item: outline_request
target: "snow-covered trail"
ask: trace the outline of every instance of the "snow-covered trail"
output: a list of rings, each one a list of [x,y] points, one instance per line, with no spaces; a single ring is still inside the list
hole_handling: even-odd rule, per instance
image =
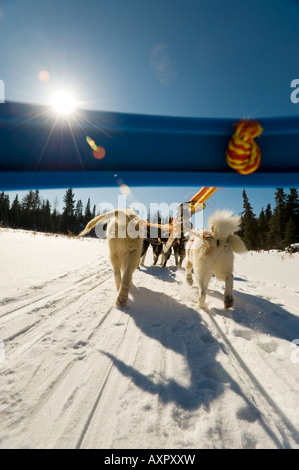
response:
[[[298,425],[299,356],[292,341],[299,338],[299,286],[297,280],[299,257],[274,253],[250,254],[236,258],[235,279],[235,308],[228,311],[223,310],[223,285],[212,278],[208,298],[208,306],[204,310],[197,307],[197,288],[191,288],[185,283],[183,270],[175,268],[172,258],[167,269],[151,266],[151,250],[147,256],[145,266],[135,272],[128,306],[124,309],[115,308],[115,289],[106,241],[90,239],[78,240],[31,234],[27,232],[0,230],[1,279],[0,284],[0,338],[4,345],[5,357],[0,366],[0,448],[192,449],[219,448],[293,448],[299,446]]]

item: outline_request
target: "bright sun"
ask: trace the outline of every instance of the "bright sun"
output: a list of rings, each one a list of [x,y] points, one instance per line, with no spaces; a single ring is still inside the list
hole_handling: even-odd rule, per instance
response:
[[[72,93],[68,91],[61,90],[61,91],[56,92],[52,97],[51,101],[51,105],[56,112],[61,115],[70,115],[75,109],[76,105],[76,101]]]

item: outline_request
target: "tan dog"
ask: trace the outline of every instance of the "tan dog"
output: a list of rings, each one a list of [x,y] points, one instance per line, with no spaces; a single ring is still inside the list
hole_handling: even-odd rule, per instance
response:
[[[210,281],[212,274],[219,280],[225,281],[224,306],[227,309],[233,306],[234,301],[233,294],[233,271],[234,253],[245,253],[247,250],[242,240],[235,234],[240,228],[241,219],[240,216],[233,216],[232,211],[218,211],[208,219],[211,230],[191,231],[191,236],[187,244],[187,259],[185,267],[186,275],[186,281],[191,285],[193,284],[192,273],[193,268],[195,280],[199,288],[199,305],[204,308],[206,297],[206,290]]]
[[[103,224],[108,221],[107,230],[106,232],[109,246],[111,263],[113,268],[115,283],[118,294],[116,301],[116,305],[122,307],[126,305],[127,301],[133,273],[135,269],[139,266],[139,262],[143,243],[144,230],[139,225],[139,217],[135,212],[129,209],[122,209],[108,212],[95,218],[89,222],[79,236],[84,236],[100,223]]]

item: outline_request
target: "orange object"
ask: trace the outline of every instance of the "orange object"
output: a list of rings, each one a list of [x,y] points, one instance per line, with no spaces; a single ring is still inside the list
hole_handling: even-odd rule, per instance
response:
[[[236,125],[236,130],[229,142],[226,154],[226,161],[229,166],[241,174],[249,174],[258,169],[261,163],[261,153],[260,148],[254,139],[261,134],[263,130],[257,120],[240,120]]]
[[[205,208],[204,202],[219,188],[215,187],[202,187],[198,193],[197,193],[191,198],[189,202],[191,205],[192,214],[193,214],[199,210],[197,209],[201,210]]]

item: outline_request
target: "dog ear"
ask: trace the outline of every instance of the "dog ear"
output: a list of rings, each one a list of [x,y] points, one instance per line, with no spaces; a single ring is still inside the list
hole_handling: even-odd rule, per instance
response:
[[[245,253],[247,252],[247,249],[244,243],[239,236],[234,234],[230,234],[227,240],[231,247],[234,252],[238,254]]]

